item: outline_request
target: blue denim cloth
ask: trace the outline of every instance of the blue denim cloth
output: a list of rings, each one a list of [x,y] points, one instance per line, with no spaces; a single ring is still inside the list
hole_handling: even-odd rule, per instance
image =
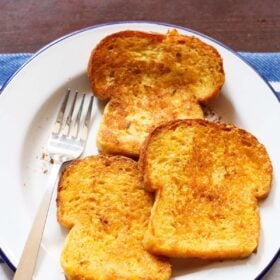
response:
[[[262,77],[264,77],[267,81],[272,82],[280,82],[280,53],[252,53],[240,52],[239,54],[252,66],[260,73]]]
[[[280,99],[280,53],[256,53],[240,52],[239,55],[261,74],[260,75],[270,83],[276,92]],[[8,79],[33,55],[29,53],[18,53],[16,54],[0,54],[0,89]],[[0,252],[0,263],[4,261],[1,258],[1,249]],[[279,81],[279,86],[275,88],[275,84]]]
[[[0,54],[0,89],[2,86],[14,72],[28,60],[32,55],[33,54],[23,53],[20,53],[16,54]]]

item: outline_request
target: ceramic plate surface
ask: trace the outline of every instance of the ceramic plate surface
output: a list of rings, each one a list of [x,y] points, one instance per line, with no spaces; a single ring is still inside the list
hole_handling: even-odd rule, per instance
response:
[[[164,33],[175,27],[160,23],[138,22],[122,22],[91,27],[68,35],[48,45],[32,57],[8,82],[4,87],[0,99],[0,129],[1,133],[0,158],[0,176],[1,188],[0,203],[1,207],[0,216],[1,225],[0,238],[0,247],[13,266],[17,264],[38,205],[45,188],[51,166],[49,159],[45,156],[46,144],[50,129],[56,115],[62,96],[68,87],[85,92],[90,91],[86,73],[87,63],[91,51],[101,39],[112,33],[129,29]],[[279,102],[267,83],[233,51],[213,39],[185,28],[176,26],[180,33],[195,36],[216,48],[223,58],[226,81],[223,87],[221,96],[211,104],[212,109],[221,116],[223,121],[232,123],[251,132],[265,145],[273,163],[274,173],[272,190],[268,198],[260,203],[261,233],[258,252],[244,260],[216,262],[209,264],[184,260],[173,260],[174,266],[172,279],[255,279],[267,269],[277,253],[280,243],[280,177],[280,136],[279,129],[280,111]],[[65,279],[59,260],[60,254],[67,231],[59,226],[56,219],[56,205],[52,202],[35,274],[35,279]],[[98,154],[95,144],[96,134],[102,114],[100,106],[95,103],[95,120],[92,126],[85,155]]]

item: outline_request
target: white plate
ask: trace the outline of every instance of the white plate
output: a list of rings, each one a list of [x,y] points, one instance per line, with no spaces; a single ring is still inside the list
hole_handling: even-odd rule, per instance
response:
[[[0,129],[1,133],[0,158],[0,180],[1,184],[0,201],[1,208],[0,215],[0,247],[13,266],[17,265],[26,238],[37,207],[44,190],[50,167],[47,159],[42,159],[42,155],[50,129],[58,108],[61,96],[69,86],[83,91],[90,91],[86,75],[87,62],[91,51],[100,40],[109,34],[122,30],[131,29],[164,33],[175,26],[157,23],[138,22],[123,22],[96,26],[85,29],[66,36],[48,45],[32,57],[6,84],[0,97]],[[258,252],[247,259],[234,261],[215,262],[207,265],[195,264],[188,264],[187,260],[174,261],[173,279],[252,279],[261,274],[269,265],[278,251],[280,243],[280,229],[279,225],[280,217],[280,187],[279,183],[280,169],[280,151],[279,147],[280,139],[279,127],[280,115],[279,104],[271,89],[263,79],[234,52],[216,41],[196,32],[176,26],[182,34],[195,35],[205,42],[215,47],[223,57],[226,80],[221,96],[212,104],[213,109],[222,117],[224,121],[230,122],[251,132],[265,145],[272,160],[274,169],[274,176],[272,189],[268,198],[260,203],[261,225],[261,236]],[[35,275],[35,279],[65,279],[59,261],[59,257],[63,242],[67,232],[56,223],[56,208],[53,201],[47,223]],[[96,105],[96,119],[93,125],[85,154],[96,154],[95,139],[101,113]]]

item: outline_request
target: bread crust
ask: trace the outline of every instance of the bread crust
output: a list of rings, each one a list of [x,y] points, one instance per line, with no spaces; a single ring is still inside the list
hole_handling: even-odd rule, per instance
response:
[[[121,156],[97,155],[72,162],[63,172],[59,182],[57,200],[57,216],[59,223],[70,230],[67,236],[61,256],[61,264],[68,279],[90,279],[94,280],[129,279],[166,280],[170,278],[171,266],[166,258],[154,256],[145,250],[142,243],[143,236],[147,226],[153,200],[153,196],[144,190],[137,164],[134,160]]]
[[[195,257],[205,259],[217,259],[240,258],[246,257],[256,250],[258,244],[260,229],[257,201],[266,197],[270,191],[272,179],[272,165],[266,150],[256,137],[244,130],[231,125],[211,122],[204,120],[176,120],[157,127],[147,138],[140,153],[139,166],[142,171],[146,190],[156,192],[156,200],[153,207],[148,230],[144,239],[145,248],[151,252],[172,257]],[[171,154],[177,161],[178,170],[169,165]],[[180,143],[173,152],[172,147],[177,140]],[[166,144],[165,138],[172,139],[173,143]],[[184,166],[187,164],[185,171],[181,173],[180,165]],[[188,149],[182,149],[184,145],[194,145]],[[182,140],[186,135],[194,140]],[[182,160],[176,151],[181,151]],[[216,140],[215,144],[208,143]],[[160,147],[155,151],[155,147]]]
[[[162,123],[176,119],[197,118],[204,118],[200,103],[207,103],[218,95],[224,82],[224,73],[222,60],[217,50],[194,37],[180,35],[174,30],[164,34],[149,33],[128,30],[110,35],[103,39],[92,52],[88,65],[88,76],[94,94],[102,100],[108,101],[104,113],[97,140],[98,146],[101,150],[107,153],[118,154],[135,157],[139,156],[140,148],[145,138],[152,129]]]
[[[121,37],[124,38],[129,38],[134,37],[151,39],[153,41],[160,42],[164,39],[164,35],[155,33],[148,33],[139,31],[127,30],[112,34],[106,37],[100,42],[96,48],[92,50],[88,64],[87,71],[90,83],[92,88],[95,95],[102,100],[107,100],[111,98],[111,94],[114,90],[108,91],[107,87],[102,87],[97,86],[98,81],[100,78],[100,74],[99,67],[104,64],[104,50],[110,42]]]

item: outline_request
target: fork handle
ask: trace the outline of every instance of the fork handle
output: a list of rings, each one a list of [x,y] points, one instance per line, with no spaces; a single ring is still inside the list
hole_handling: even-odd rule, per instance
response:
[[[34,270],[36,263],[37,257],[41,242],[42,237],[44,230],[50,204],[52,196],[60,170],[62,163],[53,163],[48,183],[47,188],[40,203],[36,216],[29,234],[15,274],[13,280],[31,280]]]

